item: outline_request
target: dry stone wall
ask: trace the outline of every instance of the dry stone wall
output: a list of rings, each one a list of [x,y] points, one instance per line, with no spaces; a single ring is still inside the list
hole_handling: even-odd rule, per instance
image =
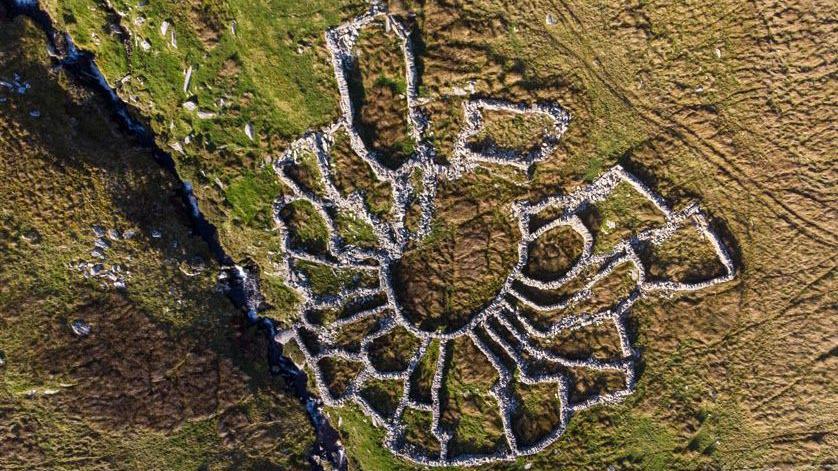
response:
[[[290,190],[275,203],[278,232],[284,243],[285,281],[301,297],[299,322],[276,337],[279,342],[295,341],[301,349],[324,402],[332,407],[355,402],[386,434],[384,446],[397,455],[428,466],[478,465],[540,452],[562,435],[571,415],[596,405],[616,403],[634,391],[637,359],[626,329],[627,312],[636,301],[651,294],[700,290],[729,280],[736,274],[732,258],[697,204],[675,212],[659,195],[618,165],[592,183],[566,195],[554,196],[537,203],[517,203],[510,208],[520,227],[519,260],[495,298],[463,327],[451,332],[426,332],[407,320],[395,295],[391,271],[409,243],[429,234],[438,182],[456,179],[480,165],[506,165],[526,170],[552,153],[568,124],[570,115],[556,104],[526,104],[479,98],[466,99],[464,106],[465,123],[458,138],[450,165],[435,164],[434,149],[426,137],[428,121],[418,105],[414,49],[409,30],[383,7],[375,4],[368,12],[325,33],[341,98],[341,117],[332,125],[299,138],[274,164],[277,176]],[[407,117],[417,149],[408,161],[394,171],[381,164],[375,152],[367,148],[356,129],[347,73],[354,59],[353,50],[361,29],[369,27],[383,20],[401,41],[406,73]],[[471,456],[448,456],[452,433],[440,425],[440,394],[446,373],[444,360],[454,338],[468,337],[498,373],[499,379],[489,392],[497,401],[507,445],[494,453]],[[626,183],[656,207],[665,217],[665,224],[627,237],[606,253],[594,254],[594,236],[579,216],[587,206],[606,199],[620,183]],[[646,279],[647,269],[637,251],[641,243],[659,247],[681,228],[695,228],[711,246],[724,269],[723,275],[692,283]],[[475,152],[467,142],[483,129],[483,111],[547,115],[554,125],[534,151]],[[392,187],[392,211],[382,218],[372,212],[359,191],[345,196],[337,188],[329,157],[337,132],[347,132],[353,152],[369,166],[377,179]],[[561,402],[561,422],[533,445],[521,446],[511,423],[517,405],[512,391],[513,382],[554,385]],[[585,242],[581,256],[562,277],[547,282],[525,274],[530,244],[561,225],[576,231]],[[621,357],[607,361],[596,359],[569,359],[538,346],[536,338],[550,339],[563,332],[595,324],[612,326],[619,338]],[[521,314],[521,308],[547,313],[579,305],[592,296],[592,288],[623,264],[634,265],[635,285],[630,293],[608,309],[562,318],[546,328],[536,325]],[[573,404],[568,396],[572,381],[567,375],[541,373],[530,368],[531,358],[567,367],[620,373],[624,379],[623,388]],[[326,254],[313,254],[293,246],[289,227],[280,215],[284,207],[297,201],[307,201],[327,225],[328,237]],[[370,348],[374,341],[393,332],[399,326],[420,340],[405,369],[397,372],[380,372],[371,361]],[[301,263],[312,263],[338,271],[366,273],[377,280],[377,286],[345,288],[334,294],[317,294]],[[440,454],[431,457],[405,442],[403,414],[407,408],[432,413],[431,435],[440,443]],[[383,417],[359,391],[371,379],[403,381],[404,387],[393,417]],[[411,378],[434,339],[440,344],[432,382],[430,404],[411,400]],[[357,363],[363,367],[342,395],[335,397],[329,389],[321,364],[327,357]],[[373,229],[377,244],[372,248],[350,245],[339,233],[336,216],[339,212],[350,214]],[[543,290],[559,290],[585,273],[594,273],[580,289],[561,303],[545,304],[531,298],[520,286]],[[376,330],[364,337],[357,352],[336,345],[337,331],[372,317],[378,321]],[[302,154],[314,154],[322,190],[315,193],[291,178],[289,170],[299,163]],[[313,322],[310,313],[344,309],[348,304],[384,298],[384,303],[325,323]],[[405,225],[406,209],[413,200],[421,207],[418,229],[412,232]],[[531,232],[532,219],[548,210],[557,217]],[[410,185],[410,176],[421,169],[422,183],[420,191]],[[320,347],[311,350],[304,336],[314,334]],[[512,369],[497,356],[500,350],[515,362]],[[512,335],[502,335],[501,328]]]

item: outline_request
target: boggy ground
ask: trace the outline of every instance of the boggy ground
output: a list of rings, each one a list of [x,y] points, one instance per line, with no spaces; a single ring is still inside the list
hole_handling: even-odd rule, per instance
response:
[[[283,382],[268,375],[262,335],[241,325],[241,315],[214,286],[218,268],[204,243],[190,232],[188,215],[173,177],[162,170],[147,151],[134,147],[125,134],[109,121],[107,106],[50,65],[42,32],[21,18],[11,23],[0,10],[0,79],[30,84],[23,94],[0,86],[0,261],[0,469],[184,469],[305,468],[314,433],[304,408]],[[119,264],[124,275],[125,289],[115,288],[107,277],[87,276],[75,268],[79,262],[103,263],[100,274]],[[71,325],[82,320],[91,330],[85,337],[75,334]],[[98,237],[93,227],[108,234]]]
[[[409,131],[406,111],[407,105],[406,95],[405,68],[400,40],[384,21],[375,21],[372,26],[362,30],[353,50],[357,58],[349,75],[349,89],[358,111],[355,119],[363,140],[370,149],[380,153],[382,163],[394,169],[410,157],[415,145]]]
[[[442,185],[438,190],[437,223],[428,237],[409,249],[394,269],[394,285],[398,299],[408,320],[422,330],[448,332],[461,328],[483,307],[496,297],[508,275],[517,261],[517,242],[520,238],[516,219],[505,211],[515,195],[514,191],[497,194],[489,200],[482,192],[486,186],[491,187],[491,176],[485,171]]]
[[[459,89],[510,100],[557,101],[574,115],[559,150],[533,171],[533,182],[492,168],[489,181],[476,187],[481,203],[506,202],[517,197],[533,199],[569,191],[619,161],[678,206],[697,198],[737,251],[738,278],[713,290],[643,303],[633,307],[634,338],[644,360],[637,391],[622,404],[576,415],[564,437],[543,453],[495,468],[553,469],[557,467],[647,469],[814,467],[836,464],[835,338],[833,331],[835,252],[834,116],[836,7],[828,2],[686,2],[678,4],[526,0],[493,2],[430,1],[392,3],[391,9],[414,12],[421,41],[422,96],[427,99],[435,141],[444,158],[461,124]],[[45,3],[54,17],[96,55],[108,79],[151,120],[162,144],[193,138],[177,158],[182,173],[194,181],[204,212],[221,227],[222,241],[237,259],[250,256],[261,265],[277,301],[288,294],[269,277],[276,270],[268,209],[278,190],[264,161],[303,131],[329,123],[337,114],[337,100],[322,32],[364,9],[362,2],[274,2],[268,5],[227,1],[204,13],[192,3],[152,3],[145,9],[119,1],[111,2],[127,15],[121,23],[152,47],[127,49],[110,31],[101,5],[58,0]],[[335,409],[354,469],[408,468],[380,446],[382,433],[355,409]],[[673,253],[649,254],[659,260],[658,276],[684,258],[680,248]],[[194,95],[199,107],[218,114],[215,119],[200,119],[180,104]],[[175,26],[177,49],[159,33],[163,20]],[[274,302],[278,319],[294,317],[293,303]],[[183,92],[183,73],[190,64],[196,69],[187,92]],[[416,431],[407,440],[432,446],[433,438]],[[249,119],[257,133],[252,143],[242,131]],[[600,217],[621,212],[617,204],[592,216]],[[518,429],[528,434],[542,425],[522,423]],[[551,410],[536,399],[531,410]],[[555,255],[557,267],[564,255],[548,247]],[[194,15],[216,19],[194,23]],[[412,422],[428,424],[419,413]],[[440,206],[444,226],[447,203]],[[679,275],[695,276],[691,268]]]

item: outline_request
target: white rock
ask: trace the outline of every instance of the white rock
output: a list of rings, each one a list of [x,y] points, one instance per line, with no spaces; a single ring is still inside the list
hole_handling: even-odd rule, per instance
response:
[[[196,110],[197,109],[197,105],[194,101],[190,100],[183,102],[182,106],[184,109],[191,112]]]
[[[294,339],[294,335],[295,333],[294,329],[286,329],[286,330],[279,331],[275,337],[275,341],[282,345],[284,345],[289,341]]]
[[[78,319],[71,323],[71,329],[76,335],[81,337],[89,335],[91,331],[91,326],[82,320]]]
[[[468,93],[466,89],[462,87],[457,86],[453,86],[455,87],[452,87],[452,94],[456,96],[466,96]]]
[[[545,20],[546,24],[550,26],[557,24],[557,21],[555,17],[552,13],[548,13]]]
[[[107,240],[102,237],[101,238],[97,238],[94,242],[94,246],[103,250],[108,250],[106,249],[110,248],[110,244]]]
[[[190,83],[192,75],[193,70],[192,66],[189,66],[184,73],[184,77],[183,90],[184,93],[187,93]]]
[[[254,131],[252,123],[248,123],[244,126],[244,131],[247,137],[252,141],[254,140]]]
[[[170,25],[170,23],[169,22],[164,20],[161,25],[160,28],[161,36],[165,37]]]

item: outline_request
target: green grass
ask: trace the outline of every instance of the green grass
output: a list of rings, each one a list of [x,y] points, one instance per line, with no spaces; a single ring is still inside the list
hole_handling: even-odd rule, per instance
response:
[[[143,115],[163,148],[176,140],[182,144],[186,154],[174,153],[179,173],[195,185],[195,193],[208,220],[219,228],[220,241],[236,259],[250,258],[266,270],[275,262],[265,229],[272,229],[270,205],[280,190],[265,163],[305,130],[330,122],[338,113],[338,100],[331,65],[324,47],[323,31],[365,8],[364,2],[315,0],[304,4],[287,0],[267,0],[254,3],[237,0],[210,3],[149,1],[144,7],[128,0],[113,0],[114,8],[125,14],[120,23],[132,33],[130,57],[118,36],[109,33],[108,17],[102,4],[75,0],[46,0],[44,6],[55,20],[57,28],[69,31],[80,48],[95,53],[97,63],[110,84],[118,85],[119,94]],[[215,113],[213,118],[201,119],[181,105],[188,99],[196,102],[199,110]],[[214,25],[216,42],[202,39],[202,23]],[[185,70],[191,66],[193,73],[187,92],[183,91]],[[252,143],[244,133],[245,124],[252,123],[256,136]],[[165,38],[161,36],[160,27],[164,20],[171,24]],[[138,44],[144,40],[152,45],[147,52]],[[171,45],[171,31],[175,32],[177,47]],[[237,23],[235,35],[230,25]],[[191,143],[183,143],[188,135]]]
[[[335,174],[335,184],[340,192],[347,194],[357,191],[363,192],[364,201],[369,209],[380,218],[386,218],[392,208],[391,189],[389,183],[377,180],[371,168],[361,159],[357,156],[351,148],[348,135],[344,132],[337,132],[334,137],[334,143],[331,155],[331,164]]]
[[[357,218],[353,215],[341,211],[336,219],[336,224],[340,235],[347,243],[363,247],[372,247],[376,246],[378,241],[372,227],[364,221]]]
[[[387,334],[377,338],[372,342],[369,348],[369,356],[372,363],[375,367],[381,371],[404,371],[418,348],[420,343],[419,339],[402,326],[397,326]]]
[[[233,214],[247,224],[253,223],[258,214],[263,220],[271,217],[272,204],[280,193],[281,187],[274,174],[268,170],[263,170],[257,173],[248,172],[234,180],[226,190],[225,195],[227,200],[233,208]]]
[[[293,321],[297,314],[297,308],[299,301],[298,295],[290,288],[285,285],[284,281],[281,277],[263,273],[261,277],[261,283],[262,293],[266,299],[274,308],[263,314],[282,323],[289,323]]]
[[[506,444],[497,401],[489,392],[492,386],[497,380],[497,373],[488,361],[468,339],[458,338],[453,341],[449,362],[441,393],[442,410],[440,424],[454,434],[450,444],[451,455],[478,453],[491,453],[496,450],[499,444]]]
[[[337,397],[342,396],[363,369],[363,365],[358,362],[349,361],[339,357],[327,357],[320,360],[318,364],[322,371],[324,380],[331,394]]]
[[[299,200],[294,202],[290,205],[291,215],[289,222],[289,228],[293,242],[304,247],[309,251],[313,253],[322,253],[327,250],[329,234],[327,224],[311,203],[304,200]]]
[[[349,289],[356,287],[372,285],[377,282],[377,275],[351,270],[337,270],[325,265],[318,264],[306,261],[296,263],[297,265],[307,276],[311,284],[312,291],[316,294],[320,295],[325,294],[333,294],[344,288]]]
[[[387,87],[391,89],[394,93],[399,94],[405,94],[407,85],[403,77],[393,78],[383,75],[379,75],[376,79],[374,83],[375,86]]]
[[[147,433],[130,442],[124,447],[119,447],[114,451],[123,457],[123,463],[131,468],[138,469],[144,467],[148,469],[197,469],[213,459],[202,450],[221,448],[221,441],[217,431],[216,419],[206,419],[200,421],[187,423],[174,434],[154,433]]]
[[[486,143],[491,142],[494,147],[501,149],[512,149],[523,153],[529,151],[543,139],[544,129],[550,129],[554,122],[550,117],[543,115],[526,115],[518,113],[504,112],[485,112],[484,117],[484,128],[471,140],[472,144]]]
[[[436,368],[439,352],[439,340],[436,339],[431,342],[416,368],[410,379],[412,383],[411,390],[415,398],[430,404],[432,399],[431,395],[432,383]]]
[[[521,442],[528,445],[536,442],[561,423],[560,401],[557,397],[557,386],[552,384],[526,385],[517,380],[514,386],[515,397],[520,409],[513,414],[512,425]]]
[[[417,446],[425,453],[431,456],[434,456],[439,453],[440,445],[438,441],[431,433],[432,423],[432,414],[429,412],[410,409],[406,409],[403,416],[403,420],[405,427],[405,441],[410,444]]]
[[[125,75],[129,69],[127,53],[123,44],[113,38],[107,28],[108,17],[105,11],[98,8],[89,8],[89,3],[82,0],[66,0],[61,2],[59,17],[67,29],[71,31],[76,46],[84,50],[97,50],[97,63],[112,85]]]
[[[696,7],[696,14],[672,19],[678,13],[646,1],[627,10],[622,5],[571,3],[556,14],[564,20],[554,27],[545,27],[539,2],[525,9],[479,1],[464,9],[433,7],[454,20],[451,31],[478,29],[490,19],[500,24],[490,29],[498,34],[453,37],[478,54],[458,62],[465,74],[433,76],[439,62],[427,61],[426,84],[451,83],[475,77],[487,80],[477,84],[480,93],[517,99],[552,99],[567,106],[575,117],[558,154],[536,167],[533,194],[517,188],[514,196],[538,197],[568,190],[581,179],[593,180],[612,164],[625,158],[636,160],[674,185],[705,193],[722,213],[745,201],[731,199],[710,187],[725,188],[713,176],[719,172],[691,146],[692,122],[708,123],[723,139],[703,136],[724,155],[729,132],[739,153],[754,151],[761,137],[741,114],[751,115],[748,78],[739,73],[742,58],[753,57],[750,50],[737,49],[750,37],[735,24],[741,18],[724,4]],[[212,47],[204,46],[186,12],[190,3],[154,1],[142,8],[126,0],[114,0],[117,9],[129,13],[124,22],[130,25],[142,14],[148,22],[133,29],[153,43],[149,54],[136,47],[129,61],[121,43],[107,32],[99,3],[76,0],[44,0],[61,27],[69,29],[81,46],[93,50],[109,82],[114,83],[131,72],[120,93],[138,98],[138,105],[163,144],[193,134],[186,156],[175,155],[182,175],[206,175],[197,193],[211,220],[221,228],[224,245],[238,258],[254,256],[266,272],[276,259],[262,252],[282,253],[263,241],[271,234],[237,222],[252,213],[251,226],[260,222],[261,193],[234,187],[239,206],[227,205],[225,191],[214,186],[235,186],[261,170],[265,158],[282,151],[290,138],[333,119],[338,108],[327,57],[322,50],[322,31],[364,8],[363,2],[334,4],[325,0],[303,3],[286,0],[203,2],[219,9],[221,39]],[[544,454],[520,460],[535,463],[534,469],[553,469],[561,465],[600,470],[612,462],[619,468],[734,468],[751,466],[752,461],[733,461],[750,447],[770,448],[772,433],[786,432],[782,425],[760,432],[759,445],[748,441],[750,432],[740,425],[751,421],[768,424],[745,413],[752,405],[739,406],[734,400],[704,406],[713,413],[697,427],[690,417],[708,391],[694,392],[702,386],[701,364],[684,365],[683,358],[666,364],[652,360],[654,352],[671,348],[665,341],[640,343],[650,361],[641,380],[651,386],[638,392],[627,406],[577,414],[568,433]],[[54,296],[55,302],[38,308],[40,314],[61,312],[60,304],[73,302],[72,277],[61,265],[88,243],[76,228],[88,223],[72,219],[65,231],[76,235],[47,241],[48,248],[19,247],[3,253],[15,258],[14,273],[0,282],[0,305],[25,305],[18,295]],[[178,297],[154,290],[154,283],[167,285],[178,276],[176,266],[166,266],[135,280],[130,296],[158,318],[172,323],[191,319],[190,291],[173,282]],[[345,442],[363,469],[395,469],[402,465],[380,447],[380,435],[367,423],[363,434]],[[712,80],[717,90],[705,93],[694,106],[673,95],[682,80],[690,82],[699,78]],[[215,119],[201,120],[182,109],[181,102],[193,94],[200,108],[219,113]],[[158,32],[161,19],[170,19],[178,36],[178,49],[168,46]],[[721,383],[731,396],[739,392],[738,361],[730,361],[730,377]],[[474,186],[474,196],[491,199],[508,190],[482,184]],[[430,48],[455,43],[446,31],[426,36]],[[636,41],[614,41],[615,21],[620,24],[619,32],[640,33]],[[187,94],[181,90],[184,68],[194,66],[193,82]],[[89,206],[91,194],[105,192],[105,186],[78,192],[81,206]],[[283,285],[269,286],[265,294],[279,300],[289,298]],[[702,54],[711,54],[714,46],[724,50],[723,60],[699,60]],[[455,120],[463,113],[455,102],[440,120]],[[257,132],[255,143],[244,137],[243,127],[252,121]],[[43,424],[71,437],[79,436],[53,420]],[[162,254],[172,255],[166,246],[183,239],[170,238],[153,247]],[[744,249],[757,261],[760,240],[753,239]],[[700,105],[711,104],[719,118],[704,119]],[[436,137],[455,137],[460,125],[454,122]],[[7,345],[0,346],[14,359],[25,349]],[[44,51],[41,37],[24,49]],[[770,98],[769,108],[783,112],[783,102]],[[229,32],[229,20],[238,19],[238,36]],[[85,129],[100,129],[99,123],[81,123]],[[441,46],[432,59],[445,61]],[[756,237],[760,231],[744,228],[738,230]],[[696,23],[714,23],[714,28],[695,28]],[[151,264],[142,262],[135,271],[145,271]],[[229,105],[222,109],[218,102],[223,96]],[[642,33],[653,36],[644,46]],[[25,339],[17,330],[15,343]],[[729,359],[743,353],[732,349]],[[182,296],[188,306],[176,305]],[[743,301],[742,316],[750,305]],[[63,94],[52,102],[64,103]]]
[[[336,95],[330,67],[322,62],[317,48],[308,47],[299,54],[297,50],[301,43],[323,44],[322,32],[349,12],[358,10],[359,5],[352,2],[329,2],[321,0],[302,4],[285,0],[255,2],[232,1],[214,5],[216,12],[196,12],[202,18],[213,16],[220,18],[216,42],[207,45],[201,40],[198,26],[191,16],[189,6],[157,2],[139,8],[132,2],[118,0],[113,3],[118,10],[127,13],[124,23],[134,34],[148,41],[152,46],[149,52],[134,46],[130,63],[127,68],[125,50],[117,54],[108,53],[120,44],[114,36],[106,34],[106,18],[103,10],[81,1],[61,2],[60,7],[52,6],[53,11],[59,11],[60,25],[78,37],[79,45],[102,56],[105,74],[111,83],[123,77],[129,66],[132,73],[143,78],[142,84],[136,83],[156,105],[155,110],[168,118],[175,117],[185,96],[182,90],[183,70],[192,64],[194,73],[190,92],[196,94],[203,105],[213,103],[223,95],[238,98],[252,96],[238,111],[243,120],[252,119],[259,129],[269,129],[289,138],[299,134],[314,123],[323,123],[336,112]],[[218,77],[224,62],[232,56],[240,63],[241,72],[231,83],[222,83],[227,77]],[[171,24],[165,38],[161,36],[160,26],[165,19]],[[175,32],[177,47],[171,45],[171,31]],[[232,33],[230,26],[233,20],[237,23],[236,34]],[[121,56],[121,67],[113,66],[117,56]],[[146,19],[140,26],[133,22],[141,16]],[[237,142],[244,144],[239,135]]]
[[[377,470],[416,471],[426,468],[415,465],[395,456],[382,445],[384,437],[383,429],[373,426],[371,422],[360,410],[357,406],[352,405],[336,409],[329,409],[329,414],[336,424],[339,416],[342,424],[339,429],[342,441],[347,449],[350,462],[350,469],[359,470]],[[430,414],[409,409],[405,413],[404,420],[410,430],[415,431],[407,433],[419,433],[423,430],[430,431]],[[417,437],[410,436],[415,440],[424,443],[433,444],[433,436]],[[447,470],[454,469],[444,467],[435,469]]]
[[[395,457],[383,447],[382,442],[384,435],[383,430],[373,425],[357,406],[352,405],[338,409],[330,409],[329,414],[336,421],[339,416],[342,424],[340,428],[342,441],[349,451],[348,458],[353,465],[352,469],[365,470],[399,470],[416,469],[409,466],[404,462]]]
[[[381,152],[384,161],[391,166],[396,167],[413,152],[415,145],[410,135],[410,126],[406,116],[406,90],[405,67],[400,42],[394,33],[384,34],[376,28],[364,28],[359,32],[354,51],[358,58],[359,82],[352,78],[349,85],[358,111],[357,119],[361,130],[361,137],[367,145]]]
[[[69,85],[63,73],[52,69],[41,32],[21,18],[0,26],[0,78],[19,70],[32,84],[23,101],[9,105],[0,116],[0,182],[6,207],[0,210],[0,348],[7,363],[0,368],[0,406],[5,417],[0,429],[0,469],[196,469],[219,466],[250,468],[267,463],[287,469],[303,467],[312,436],[303,407],[268,376],[262,355],[256,360],[232,340],[247,342],[247,331],[233,333],[231,319],[239,315],[224,295],[215,290],[218,269],[203,242],[191,233],[189,222],[177,198],[178,182],[158,166],[149,152],[127,144],[100,101]],[[57,352],[73,350],[76,339],[67,324],[80,315],[78,310],[101,303],[104,315],[116,322],[123,307],[143,322],[151,335],[141,338],[150,344],[133,347],[155,351],[163,341],[184,348],[192,359],[204,355],[216,356],[220,374],[217,412],[204,417],[187,412],[196,407],[189,392],[183,392],[184,421],[170,430],[126,407],[99,407],[89,402],[99,391],[74,392],[97,385],[79,364],[56,370]],[[285,430],[270,429],[271,417],[262,416],[236,433],[266,433],[280,453],[264,452],[255,460],[241,452],[254,444],[222,443],[221,422],[227,407],[250,407],[250,401],[265,401],[264,410],[281,410]],[[69,267],[71,263],[92,260],[93,225],[137,231],[132,239],[113,241],[107,252],[107,265],[122,264],[131,274],[123,291],[103,286]],[[183,387],[190,387],[190,373],[174,368],[150,373],[161,378],[147,390],[123,389],[127,402],[160,394],[159,382],[183,380]],[[101,370],[103,388],[122,388],[119,374]],[[108,356],[108,348],[93,363],[139,360]],[[58,394],[27,397],[28,390],[55,389]],[[184,269],[198,257],[205,269],[199,273]],[[42,119],[32,122],[27,113],[33,107],[42,111]],[[113,423],[122,413],[132,416],[131,424]],[[163,237],[156,239],[149,235],[152,229],[160,229]],[[153,354],[165,359],[172,352],[162,349]],[[104,332],[94,321],[94,336]],[[113,309],[107,301],[119,298]]]
[[[362,390],[361,394],[365,397],[374,409],[385,417],[392,417],[395,411],[403,389],[403,384],[399,381],[386,381],[373,379],[367,382]]]
[[[414,140],[410,135],[408,130],[404,130],[406,135],[397,141],[393,146],[403,155],[409,156],[415,152],[416,148],[416,144]]]
[[[623,238],[630,235],[634,235],[643,230],[665,222],[665,215],[659,210],[646,198],[627,183],[620,183],[606,199],[594,204],[600,216],[600,226],[598,231],[595,235],[594,251],[607,251]]]
[[[657,279],[667,279],[686,282],[710,279],[724,273],[724,268],[719,260],[714,248],[698,229],[690,225],[686,225],[678,230],[665,242],[658,246],[644,248],[639,254],[648,262],[648,276]]]
[[[610,167],[633,148],[640,144],[647,136],[642,120],[638,119],[634,110],[627,110],[624,105],[619,99],[596,83],[592,81],[589,90],[592,102],[592,111],[601,121],[603,125],[594,129],[591,138],[595,154],[587,156],[588,162],[585,169],[584,178],[589,179],[594,178],[600,174],[605,164]]]
[[[325,186],[322,180],[322,175],[317,161],[317,157],[310,151],[304,151],[297,158],[297,163],[307,177],[305,182],[303,182],[311,191],[320,196],[325,196]]]

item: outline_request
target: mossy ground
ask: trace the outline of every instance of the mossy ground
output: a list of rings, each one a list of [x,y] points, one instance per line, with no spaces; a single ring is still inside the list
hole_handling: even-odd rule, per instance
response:
[[[550,117],[541,114],[529,115],[507,112],[483,112],[483,130],[479,133],[467,144],[477,152],[506,151],[528,152],[537,148],[546,134],[550,132],[555,123]]]
[[[283,1],[254,4],[246,2],[188,2],[177,5],[155,1],[142,4],[119,1],[111,2],[115,10],[126,14],[120,19],[101,4],[73,1],[48,1],[43,4],[59,29],[68,31],[81,49],[94,52],[107,81],[146,119],[163,149],[178,141],[184,148],[183,154],[174,151],[180,175],[193,183],[202,210],[219,229],[219,235],[227,251],[237,260],[252,259],[268,273],[276,272],[280,247],[272,236],[274,227],[269,208],[278,191],[276,180],[263,178],[272,172],[268,160],[291,140],[310,127],[331,121],[337,111],[337,95],[322,32],[347,16],[363,9],[362,2],[319,2],[302,4]],[[286,322],[294,309],[279,299],[268,299],[275,309],[267,315]],[[112,33],[111,25],[118,20],[130,33],[130,39]],[[252,142],[244,132],[250,122],[256,137]],[[184,89],[186,70],[192,68],[190,84]],[[188,101],[196,104],[195,111],[181,106]]]
[[[361,192],[367,206],[373,214],[382,219],[387,220],[392,207],[392,190],[388,183],[377,180],[371,168],[359,157],[355,154],[350,145],[349,136],[343,131],[336,133],[330,157],[332,167],[335,173],[335,184],[338,190],[345,196],[357,191]]]
[[[349,77],[350,92],[358,110],[354,120],[359,126],[361,137],[367,146],[380,154],[382,163],[395,169],[411,156],[416,145],[410,134],[407,118],[407,110],[405,68],[400,41],[394,31],[385,31],[384,21],[376,21],[372,26],[367,28],[360,33],[353,52],[357,57],[357,61]]]
[[[177,182],[155,163],[150,152],[136,147],[108,118],[110,112],[100,99],[77,87],[65,73],[51,69],[42,33],[21,17],[11,23],[0,15],[0,77],[9,78],[16,72],[32,86],[25,94],[0,92],[4,98],[0,112],[0,189],[4,203],[0,219],[0,349],[4,362],[0,369],[0,469],[222,469],[266,466],[305,467],[313,435],[305,411],[284,383],[268,375],[261,335],[240,325],[240,315],[214,285],[218,268],[205,244],[192,233]],[[100,278],[86,278],[72,267],[80,261],[100,261],[91,254],[96,238],[93,226],[135,232],[132,238],[112,240],[105,254],[107,264],[122,264],[128,274],[125,289],[103,286]],[[88,322],[92,332],[84,338],[73,334],[70,323],[78,319]]]

